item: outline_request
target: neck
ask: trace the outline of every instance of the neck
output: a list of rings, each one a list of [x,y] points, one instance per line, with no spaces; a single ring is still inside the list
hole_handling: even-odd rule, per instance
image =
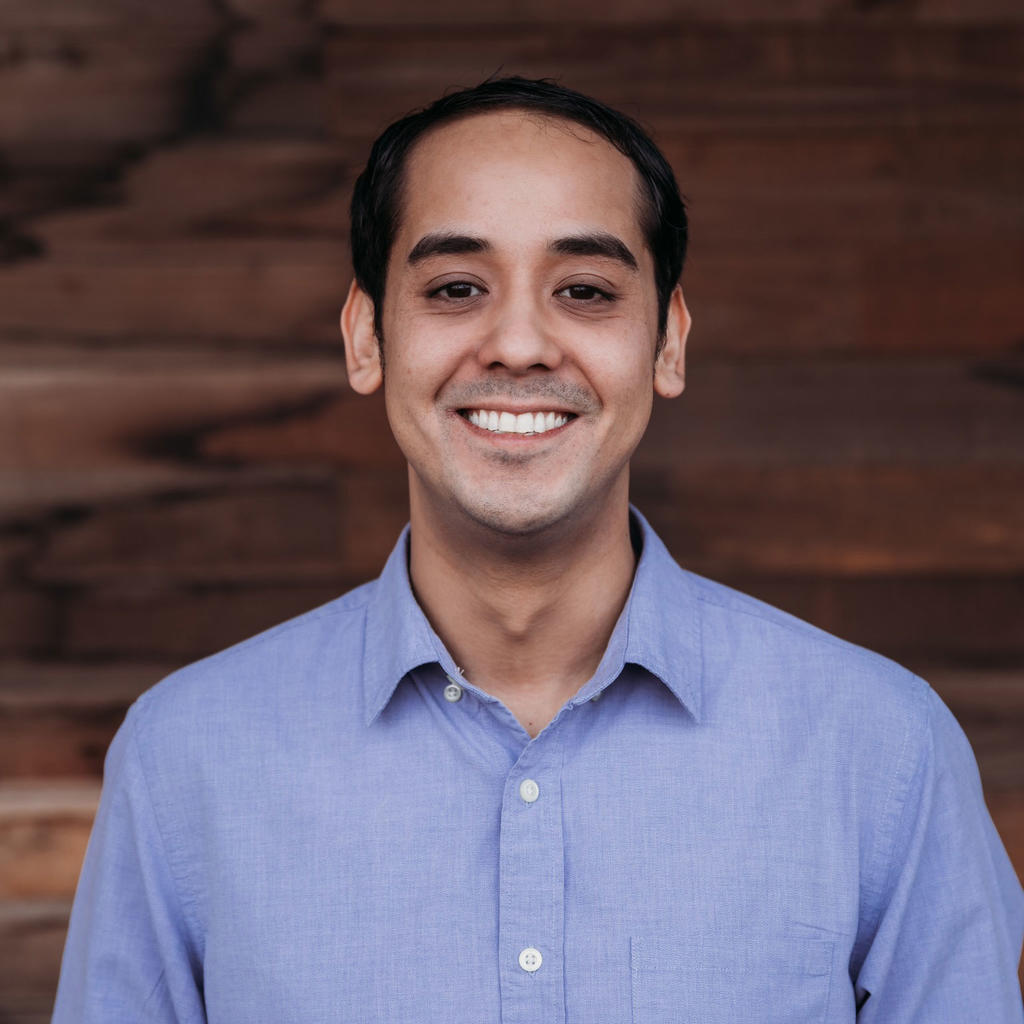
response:
[[[410,575],[417,598],[430,622],[469,681],[504,702],[533,736],[595,672],[629,592],[635,565],[629,526],[627,498],[624,493],[614,508],[539,535],[509,537],[472,523],[445,523],[429,515],[418,500],[411,503]]]

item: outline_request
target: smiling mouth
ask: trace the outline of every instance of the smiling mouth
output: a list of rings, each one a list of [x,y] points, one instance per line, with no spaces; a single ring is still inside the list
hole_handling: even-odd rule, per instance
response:
[[[575,418],[575,414],[551,411],[526,412],[517,414],[508,412],[482,409],[460,409],[458,414],[477,427],[498,434],[537,435],[559,428]]]

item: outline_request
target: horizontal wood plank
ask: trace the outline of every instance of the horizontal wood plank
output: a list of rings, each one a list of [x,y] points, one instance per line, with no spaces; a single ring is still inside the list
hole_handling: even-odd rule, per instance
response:
[[[94,468],[150,458],[187,459],[198,437],[234,425],[256,426],[263,419],[277,421],[316,411],[326,402],[349,396],[340,344],[335,356],[288,357],[201,349],[184,352],[40,345],[0,346],[0,469],[67,468],[84,463]]]
[[[1024,790],[1024,745],[1020,742],[1024,733],[1024,667],[999,670],[960,670],[937,667],[927,671],[926,678],[954,714],[972,744],[985,788],[988,792]],[[1015,814],[1007,815],[1006,828],[1015,835],[1023,823],[1018,823]]]
[[[257,583],[264,581],[324,581],[344,574],[343,509],[339,509],[335,482],[326,479],[285,485],[244,487],[227,492],[167,494],[151,502],[120,502],[80,521],[55,528],[45,553],[29,570],[37,581],[133,580],[137,585],[167,579],[192,581],[229,580]]]
[[[0,131],[6,156],[17,169],[41,162],[73,163],[88,168],[87,158],[103,152],[114,153],[128,143],[152,143],[182,127],[184,101],[197,61],[215,37],[217,21],[209,8],[203,21],[154,24],[140,21],[130,25],[76,28],[73,22],[49,29],[19,29],[4,25],[0,32],[0,44],[6,56],[0,71]],[[76,146],[84,144],[84,151],[76,154]]]
[[[100,778],[106,750],[129,705],[139,694],[168,674],[173,666],[168,663],[102,663],[95,661],[85,664],[0,660],[0,779],[86,776]]]
[[[215,244],[239,235],[238,254],[253,258],[245,243],[264,225],[277,209],[294,209],[298,215],[306,204],[321,202],[326,195],[349,192],[355,172],[347,163],[348,148],[332,143],[269,138],[263,139],[217,137],[158,147],[125,170],[116,187],[105,192],[105,201],[58,209],[34,220],[29,229],[34,238],[61,257],[98,253],[105,262],[115,262],[117,244],[125,246],[126,260],[140,257],[131,243],[169,244],[192,235],[195,241]],[[342,216],[334,225],[324,222],[308,224],[302,235],[311,243],[310,252],[315,254],[317,238],[347,238],[347,211],[340,209]],[[279,254],[286,255],[288,239],[299,233],[295,224],[277,231],[285,244]],[[222,259],[231,258],[224,246],[211,250]]]
[[[231,458],[212,449],[207,456],[201,453],[207,435],[231,427],[255,429],[272,422],[283,426],[281,443],[287,445],[288,417],[314,413],[345,390],[343,358],[308,358],[295,363],[269,357],[238,356],[231,353],[133,353],[130,349],[90,351],[32,346],[28,357],[22,349],[0,348],[0,521],[58,507],[178,489],[213,489],[242,482]],[[359,409],[349,405],[347,436],[354,464],[365,463],[377,451],[390,449],[385,429],[377,446],[357,435],[357,425],[366,423]],[[293,461],[283,457],[270,477],[308,477],[310,468],[284,464]]]
[[[184,663],[213,653],[329,601],[376,574],[372,573],[317,584],[273,586],[252,584],[230,587],[109,587],[79,591],[65,601],[62,634],[50,649],[54,654],[79,659],[152,658]]]
[[[68,335],[99,339],[151,336],[188,340],[197,336],[289,346],[323,336],[326,323],[335,337],[337,319],[348,285],[347,256],[340,244],[278,241],[187,241],[115,246],[102,252],[93,247],[50,260],[19,262],[0,271],[3,302],[0,330],[9,334]]]
[[[649,22],[658,27],[674,22],[720,23],[759,26],[778,24],[789,26],[821,23],[860,24],[946,24],[1008,24],[1024,20],[1020,7],[1011,0],[982,0],[976,4],[965,0],[929,0],[888,10],[883,7],[844,0],[838,3],[825,0],[783,0],[770,4],[749,0],[722,5],[711,0],[643,0],[627,3],[617,0],[599,4],[573,0],[555,5],[536,0],[505,0],[469,10],[455,0],[447,0],[425,7],[410,0],[390,0],[369,6],[354,0],[323,0],[319,11],[326,20],[343,28],[361,25],[404,27],[411,25],[436,27],[470,23],[502,29],[527,23],[552,24],[635,26]],[[265,1],[257,6],[270,10],[287,5],[282,2],[273,4]]]
[[[146,0],[48,0],[44,5],[32,0],[4,0],[4,28],[11,30],[57,30],[69,33],[116,29],[135,25],[164,27],[177,25],[192,26],[208,26],[215,21],[216,8],[207,0],[182,0],[172,5],[155,5]]]
[[[652,421],[633,463],[640,472],[679,466],[783,465],[890,463],[908,466],[1024,464],[1024,388],[1016,387],[1011,374],[999,374],[1000,361],[978,362],[931,358],[927,360],[809,360],[694,363],[687,375],[687,389],[678,400],[656,401]]]
[[[58,980],[60,963],[70,912],[70,902],[63,900],[0,900],[0,1018],[7,1024],[46,1024],[50,1019]]]
[[[100,784],[94,780],[7,780],[0,784],[0,900],[70,900],[74,891],[99,798]]]
[[[1020,574],[1024,567],[1024,538],[1018,526],[1024,519],[1024,471],[967,465],[938,467],[817,466],[807,467],[719,467],[634,474],[633,497],[673,549],[687,553],[687,567],[711,576],[739,572],[868,577],[875,575]]]
[[[943,576],[852,578],[831,577],[805,578],[723,573],[715,578],[845,639],[881,653],[906,664],[927,677],[933,664],[988,665],[1024,664],[1024,576]],[[673,553],[685,565],[689,552],[677,545]]]
[[[0,656],[11,654],[27,655],[52,649],[56,644],[59,631],[59,603],[55,596],[31,586],[6,583],[0,583]],[[6,568],[0,576],[0,580],[19,574],[22,567],[18,565]]]
[[[799,129],[808,134],[853,127],[920,129],[940,126],[1019,125],[1024,92],[1024,31],[1014,27],[975,29],[832,25],[825,27],[760,26],[747,30],[716,25],[666,24],[653,34],[645,27],[623,26],[610,33],[602,27],[559,23],[545,27],[511,26],[500,34],[471,26],[446,26],[433,32],[408,27],[346,32],[334,36],[326,49],[332,133],[339,137],[375,135],[388,120],[456,87],[470,86],[501,70],[531,77],[551,76],[639,117],[659,131],[727,130],[740,133]]]

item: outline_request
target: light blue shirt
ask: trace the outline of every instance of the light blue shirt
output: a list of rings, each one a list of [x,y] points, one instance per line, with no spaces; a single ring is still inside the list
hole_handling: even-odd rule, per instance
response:
[[[959,727],[931,688],[907,670],[740,593],[680,569],[638,516],[644,544],[629,597],[596,673],[533,741],[503,704],[464,679],[415,601],[408,578],[405,534],[376,582],[169,677],[135,702],[108,753],[103,797],[75,900],[54,1021],[305,1024],[383,1021],[458,1024],[648,1024],[1020,1023],[1024,1017],[1015,973],[1024,924],[1022,891],[984,805],[974,758]]]

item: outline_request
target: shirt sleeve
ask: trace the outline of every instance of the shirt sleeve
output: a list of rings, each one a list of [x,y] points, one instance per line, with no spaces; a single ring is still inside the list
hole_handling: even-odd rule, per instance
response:
[[[878,924],[855,983],[861,1024],[1021,1024],[1024,1020],[1017,970],[1024,927],[1024,893],[985,806],[977,766],[966,736],[942,701],[928,689],[928,733],[909,787],[891,849]]]
[[[200,961],[189,938],[186,910],[169,866],[165,848],[138,755],[136,703],[116,735],[106,756],[103,791],[73,905],[53,1018],[54,1024],[107,1024],[114,1021],[146,1021],[150,1024],[199,1024],[206,1021],[201,989]]]

